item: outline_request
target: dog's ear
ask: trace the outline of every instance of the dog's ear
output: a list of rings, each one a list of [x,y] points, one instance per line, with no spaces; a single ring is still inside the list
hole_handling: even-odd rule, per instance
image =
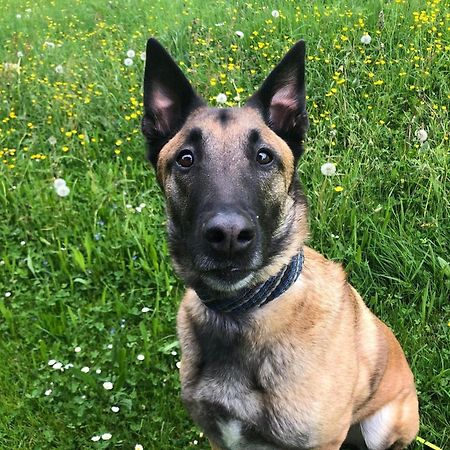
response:
[[[289,144],[296,159],[302,154],[302,142],[309,125],[306,108],[305,63],[305,43],[302,39],[294,45],[269,75],[260,88],[247,102],[247,106],[258,109],[262,114],[268,126]]]
[[[148,141],[149,157],[150,161],[155,165],[160,150],[181,128],[189,114],[198,107],[204,104],[203,100],[196,94],[191,85],[179,67],[157,40],[150,38],[147,43],[146,52],[146,61],[144,79],[144,115],[142,121],[142,131]]]

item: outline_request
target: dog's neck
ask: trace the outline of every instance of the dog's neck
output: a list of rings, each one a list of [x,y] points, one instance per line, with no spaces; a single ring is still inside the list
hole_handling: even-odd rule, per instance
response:
[[[250,288],[245,288],[228,297],[224,297],[222,293],[217,295],[197,290],[196,293],[205,305],[212,310],[219,313],[236,314],[245,313],[260,307],[276,299],[291,287],[295,283],[302,270],[304,257],[303,248],[299,253],[294,256],[288,264],[284,266],[277,274],[271,277],[266,281],[260,284]]]

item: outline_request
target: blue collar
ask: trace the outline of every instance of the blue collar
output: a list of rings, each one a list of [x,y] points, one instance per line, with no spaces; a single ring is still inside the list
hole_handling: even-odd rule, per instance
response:
[[[236,295],[229,297],[208,298],[205,296],[197,294],[205,305],[216,312],[233,314],[249,312],[249,310],[258,308],[277,298],[293,285],[298,278],[302,270],[304,259],[303,249],[291,259],[290,263],[284,266],[279,273],[271,277],[263,283],[255,287],[243,289]]]

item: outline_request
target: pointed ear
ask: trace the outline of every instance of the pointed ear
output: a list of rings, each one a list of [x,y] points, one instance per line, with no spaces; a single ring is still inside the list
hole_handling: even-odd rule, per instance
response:
[[[294,45],[269,75],[260,88],[247,102],[247,106],[258,109],[269,127],[289,144],[297,160],[303,151],[302,142],[309,125],[306,108],[305,63],[305,42],[301,40]]]
[[[152,38],[147,41],[146,54],[146,61],[144,79],[144,115],[142,121],[142,131],[147,140],[150,160],[155,166],[160,149],[180,130],[191,111],[205,103],[196,94],[189,82],[175,62],[157,40]]]

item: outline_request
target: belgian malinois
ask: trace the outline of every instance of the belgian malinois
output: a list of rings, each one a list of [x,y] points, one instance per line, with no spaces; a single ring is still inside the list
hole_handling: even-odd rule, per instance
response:
[[[305,245],[307,234],[307,205],[296,174],[296,165],[303,151],[302,145],[308,125],[305,88],[305,43],[299,40],[273,70],[256,93],[240,108],[209,108],[195,92],[178,66],[155,39],[148,40],[144,85],[144,113],[142,129],[147,140],[149,156],[166,199],[169,246],[176,271],[188,287],[178,313],[178,331],[182,352],[181,372],[182,398],[193,419],[205,432],[213,449],[308,449],[333,450],[349,445],[357,448],[375,450],[404,448],[413,440],[418,430],[418,403],[413,377],[401,348],[389,328],[370,312],[355,289],[348,283],[343,269]]]

